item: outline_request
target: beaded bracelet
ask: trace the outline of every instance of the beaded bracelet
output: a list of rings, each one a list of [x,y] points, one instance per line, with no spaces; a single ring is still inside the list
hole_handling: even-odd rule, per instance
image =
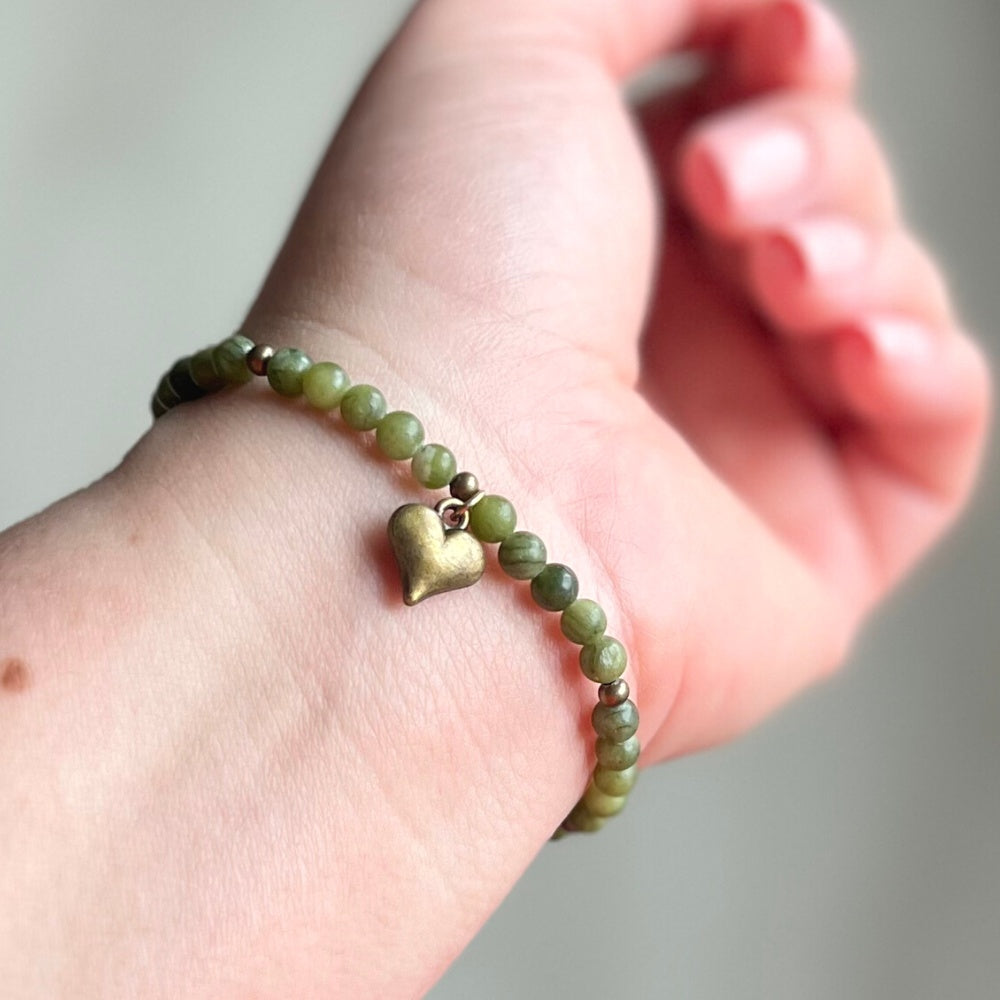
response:
[[[160,382],[152,401],[154,421],[181,402],[193,401],[225,387],[249,382],[254,376],[264,377],[277,393],[286,397],[304,396],[310,405],[323,412],[338,408],[344,422],[356,431],[374,431],[378,448],[392,460],[410,460],[413,477],[429,490],[448,486],[450,495],[432,506],[408,502],[393,512],[388,523],[389,540],[401,572],[404,602],[411,606],[433,595],[470,586],[482,577],[486,563],[481,543],[499,543],[498,563],[511,578],[529,581],[532,598],[542,609],[561,613],[560,629],[569,641],[580,646],[579,662],[584,676],[598,684],[598,702],[592,713],[597,763],[584,794],[552,836],[556,840],[568,832],[598,831],[609,817],[621,811],[636,780],[640,745],[636,735],[639,717],[623,675],[628,659],[620,640],[606,635],[607,615],[596,601],[578,597],[578,579],[569,566],[548,562],[545,544],[534,533],[516,530],[516,513],[511,502],[502,496],[483,493],[474,474],[458,471],[454,454],[442,444],[424,444],[424,430],[418,418],[406,411],[387,412],[386,399],[376,387],[366,384],[353,385],[343,368],[332,362],[314,363],[303,351],[293,348],[276,349],[238,334],[177,362]]]

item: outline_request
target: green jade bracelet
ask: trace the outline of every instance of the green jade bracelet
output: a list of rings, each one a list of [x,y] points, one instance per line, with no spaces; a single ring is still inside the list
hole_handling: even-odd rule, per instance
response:
[[[378,448],[392,460],[410,460],[413,477],[429,490],[449,487],[450,494],[432,506],[416,503],[403,504],[389,518],[388,534],[402,577],[404,603],[411,606],[430,596],[475,584],[485,571],[482,543],[499,543],[498,563],[510,577],[530,582],[531,598],[544,610],[560,613],[560,629],[569,641],[581,647],[578,661],[585,676],[598,684],[598,702],[592,713],[597,763],[584,794],[552,837],[556,840],[568,832],[593,832],[621,810],[636,780],[640,747],[636,734],[640,717],[623,678],[628,656],[622,642],[606,634],[607,615],[595,601],[579,597],[576,573],[561,563],[548,562],[545,544],[534,533],[516,530],[516,512],[508,499],[481,491],[475,475],[458,471],[454,454],[442,444],[424,444],[424,430],[418,418],[406,411],[388,412],[384,395],[371,384],[353,385],[342,367],[332,362],[315,363],[298,348],[275,349],[238,334],[177,362],[161,381],[151,404],[155,420],[180,403],[193,401],[223,388],[248,382],[255,376],[262,377],[283,397],[304,397],[311,406],[324,412],[338,408],[345,424],[358,431],[374,431]]]

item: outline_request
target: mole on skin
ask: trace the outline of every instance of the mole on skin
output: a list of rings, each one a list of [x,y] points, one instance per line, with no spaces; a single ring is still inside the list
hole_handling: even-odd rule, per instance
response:
[[[0,686],[5,692],[16,693],[24,691],[30,685],[30,674],[24,662],[16,658],[8,658],[0,662]]]

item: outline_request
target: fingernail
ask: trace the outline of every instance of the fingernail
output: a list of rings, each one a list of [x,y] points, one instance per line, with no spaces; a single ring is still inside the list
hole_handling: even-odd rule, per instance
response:
[[[802,5],[796,0],[783,0],[775,5],[767,12],[767,30],[773,47],[772,51],[784,58],[795,56],[804,50],[809,43],[810,29],[810,20]]]
[[[893,365],[928,365],[934,363],[938,355],[936,348],[937,339],[931,330],[916,321],[897,317],[870,317],[851,325],[845,332],[874,359],[881,363]]]
[[[818,216],[800,220],[764,238],[758,251],[766,268],[792,277],[795,281],[826,284],[859,276],[871,265],[873,245],[871,234],[852,219],[835,216]]]
[[[763,120],[755,114],[735,116],[727,121],[709,126],[694,143],[685,165],[688,194],[695,203],[695,207],[712,221],[723,222],[735,215],[760,217],[803,187],[812,170],[812,153],[809,142],[801,129],[786,120]]]

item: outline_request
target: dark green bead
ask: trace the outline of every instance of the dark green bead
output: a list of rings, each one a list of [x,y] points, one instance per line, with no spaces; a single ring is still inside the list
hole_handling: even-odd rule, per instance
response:
[[[549,563],[531,580],[531,594],[536,603],[544,609],[552,611],[561,611],[567,608],[577,597],[579,587],[576,575],[569,567],[558,563]]]
[[[580,652],[580,665],[585,676],[596,683],[605,684],[615,680],[623,674],[627,664],[627,652],[619,640],[610,636],[604,635],[584,645]]]
[[[206,395],[207,391],[199,386],[194,380],[191,374],[190,358],[184,358],[175,363],[168,374],[167,379],[171,387],[178,397],[184,402],[196,400]]]
[[[390,459],[399,460],[411,459],[424,440],[424,429],[418,418],[408,411],[394,411],[385,415],[376,427],[376,442],[381,451]]]
[[[190,358],[190,374],[197,385],[208,392],[212,392],[224,386],[227,382],[216,370],[214,360],[215,348],[210,347],[199,351]]]
[[[179,404],[183,401],[171,385],[168,376],[163,376],[159,382],[155,398],[163,405],[169,409]]]
[[[624,807],[627,800],[624,795],[618,796],[609,795],[592,783],[588,787],[581,801],[590,813],[597,817],[610,817],[619,813]]]
[[[303,394],[303,377],[312,365],[311,359],[302,351],[296,348],[285,347],[279,350],[271,357],[267,365],[267,378],[270,385],[278,394],[288,397],[297,397]]]
[[[539,574],[545,566],[547,558],[546,548],[539,536],[527,531],[515,531],[503,540],[498,550],[498,561],[505,572],[511,577],[521,580],[530,580]]]
[[[250,381],[253,377],[246,363],[246,357],[255,345],[249,338],[237,334],[225,340],[214,349],[213,362],[215,370],[228,384],[240,384]]]
[[[431,489],[440,489],[447,485],[457,472],[457,462],[453,453],[445,446],[438,444],[426,444],[419,448],[413,456],[411,470],[414,477],[421,485]]]
[[[595,816],[581,800],[571,811],[566,822],[567,826],[576,831],[585,832],[596,832],[604,826],[606,821],[605,817]]]
[[[302,380],[303,392],[310,405],[321,410],[331,410],[340,405],[343,397],[350,385],[350,380],[345,371],[334,362],[320,362],[312,365],[303,375]]]
[[[563,611],[560,620],[560,627],[565,637],[575,644],[583,645],[592,642],[603,634],[607,626],[606,614],[598,603],[589,599],[577,599]]]
[[[638,774],[638,766],[634,764],[622,770],[607,768],[599,765],[595,768],[592,781],[599,789],[609,795],[619,796],[628,794],[634,785]]]
[[[636,705],[629,700],[619,705],[609,706],[600,703],[595,706],[592,715],[592,725],[599,736],[616,743],[623,743],[637,732],[639,717]]]
[[[515,509],[509,500],[499,495],[484,495],[469,511],[469,529],[474,536],[482,542],[491,543],[503,542],[514,530],[517,518]]]
[[[616,743],[603,737],[597,738],[595,746],[596,757],[599,765],[610,770],[623,770],[637,763],[640,755],[640,743],[637,737],[633,736],[621,743]]]
[[[341,414],[346,424],[356,430],[363,431],[375,429],[386,413],[387,407],[386,400],[380,391],[370,384],[359,384],[348,389],[341,400],[340,407]]]

